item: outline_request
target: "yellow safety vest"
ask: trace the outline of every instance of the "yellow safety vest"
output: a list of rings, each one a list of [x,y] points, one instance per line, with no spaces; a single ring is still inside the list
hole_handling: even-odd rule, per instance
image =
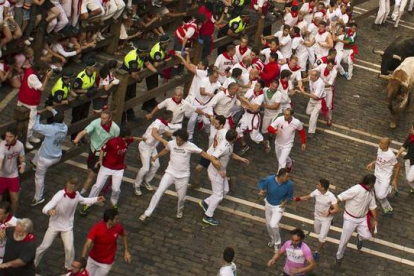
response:
[[[229,27],[231,27],[234,23],[238,23],[238,27],[235,31],[235,33],[240,33],[245,29],[246,25],[247,24],[243,22],[240,16],[237,17],[229,21]]]
[[[234,5],[242,7],[244,4],[244,0],[232,0],[233,7]]]
[[[165,53],[164,50],[161,49],[160,42],[158,42],[153,46],[151,50],[150,55],[151,60],[158,62],[163,61],[165,57]]]
[[[64,95],[63,95],[62,99],[58,99],[61,100],[59,101],[67,99],[70,91],[70,84],[65,84],[62,79],[63,78],[59,78],[58,80],[53,87],[51,91],[52,98],[54,96],[57,91],[64,91]]]
[[[95,72],[90,76],[86,73],[86,69],[82,71],[77,75],[77,79],[78,78],[82,80],[82,86],[80,89],[86,90],[92,88],[94,85],[96,81],[96,79],[97,73]]]
[[[136,50],[134,49],[133,49],[125,56],[124,61],[124,65],[128,70],[129,68],[129,62],[136,60],[134,61],[136,61],[138,65],[137,69],[142,69],[144,66],[144,62],[139,56]]]

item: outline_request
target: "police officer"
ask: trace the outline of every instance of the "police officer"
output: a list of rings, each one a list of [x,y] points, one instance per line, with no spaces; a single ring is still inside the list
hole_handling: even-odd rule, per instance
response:
[[[149,49],[148,45],[139,45],[137,49],[131,50],[124,58],[122,69],[123,69],[129,72],[131,78],[137,81],[130,85],[128,85],[125,97],[125,102],[136,97],[136,83],[142,81],[141,77],[139,76],[139,72],[144,69],[144,67],[148,68],[151,72],[157,73],[157,69],[154,66],[148,59]],[[124,123],[126,120],[131,121],[137,121],[137,118],[135,117],[134,110],[131,108],[124,113],[122,120]],[[154,75],[157,76],[157,74]]]
[[[72,86],[75,93],[78,95],[86,94],[87,96],[91,96],[97,91],[96,82],[97,73],[96,70],[96,61],[93,59],[88,59],[86,62],[86,68],[78,74],[74,81]],[[85,118],[87,118],[91,101],[88,101],[72,109],[72,120],[71,124],[72,124]],[[72,133],[72,140],[76,138],[77,133]]]
[[[241,15],[234,18],[230,20],[228,24],[220,29],[218,33],[218,37],[223,37],[227,35],[232,37],[234,38],[238,38],[245,33],[244,32],[244,31],[247,26],[247,22],[249,21],[250,13],[248,10],[242,10]],[[218,53],[222,53],[225,52],[228,44],[227,44],[225,45],[224,45],[218,49]]]
[[[243,10],[245,2],[245,0],[233,0],[231,1],[233,10],[232,13],[232,18],[234,18],[240,15]]]
[[[159,42],[154,45],[151,50],[149,56],[149,60],[156,66],[160,65],[167,60],[166,55],[166,50],[168,46],[171,39],[168,35],[164,34],[160,38]],[[158,74],[154,74],[146,78],[147,91],[149,91],[158,87]],[[143,104],[142,109],[148,112],[150,112],[157,106],[157,102],[154,98],[147,101]]]

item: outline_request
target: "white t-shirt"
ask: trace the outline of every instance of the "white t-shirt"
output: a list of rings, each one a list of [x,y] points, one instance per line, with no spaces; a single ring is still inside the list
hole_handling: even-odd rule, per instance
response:
[[[199,104],[203,105],[208,103],[211,98],[210,96],[206,95],[201,95],[200,91],[202,87],[206,93],[211,93],[218,92],[218,90],[221,86],[220,82],[216,81],[218,82],[211,83],[209,77],[205,77],[207,78],[203,78],[200,83],[200,89],[196,95],[196,100],[197,100]]]
[[[212,143],[207,151],[208,154],[211,154],[219,144],[226,140],[225,138],[227,133],[228,129],[223,128],[219,130],[218,130],[215,135],[212,141]]]
[[[230,59],[226,58],[223,54],[220,54],[216,59],[214,65],[217,69],[219,73],[224,73],[227,68],[232,68],[237,62],[235,56]],[[226,76],[220,74],[219,77],[219,82],[222,83],[225,81],[226,77]]]
[[[281,111],[283,111],[286,109],[291,107],[291,100],[289,96],[289,90],[295,89],[294,88],[292,81],[289,80],[286,88],[284,88],[280,80],[279,81],[278,91],[280,91],[282,96],[281,97]]]
[[[233,145],[226,140],[224,140],[219,144],[217,146],[211,154],[213,156],[218,159],[220,163],[220,167],[221,171],[226,171],[227,166],[230,159],[233,153]],[[211,163],[210,165],[215,171],[216,169]]]
[[[255,95],[254,93],[254,89],[250,89],[245,93],[244,97],[249,100],[250,104],[253,104],[261,106],[264,100],[264,96],[263,93],[258,95]]]
[[[312,23],[308,25],[308,40],[311,40],[315,37],[318,32],[318,26],[317,26],[313,23]]]
[[[326,83],[327,83],[331,86],[334,84],[337,76],[337,70],[335,67],[331,70],[327,76],[326,77],[324,73],[327,66],[327,64],[320,64],[319,66],[314,69],[320,72],[320,78]]]
[[[52,45],[52,50],[57,53],[65,57],[65,58],[75,56],[77,55],[76,51],[66,51],[61,44],[57,42]]]
[[[163,101],[156,106],[160,109],[161,109],[165,108],[173,112],[173,118],[171,122],[171,124],[178,124],[182,123],[184,116],[185,112],[193,111],[193,113],[196,109],[190,104],[185,100],[181,100],[181,101],[178,105],[172,98],[168,98]]]
[[[240,62],[236,64],[231,68],[230,73],[232,73],[232,71],[236,68],[240,68],[242,70],[242,74],[248,74],[252,68],[252,66],[251,65],[247,67],[241,62]]]
[[[251,52],[250,48],[246,47],[248,49],[243,49],[243,55],[240,51],[240,45],[236,45],[238,46],[235,46],[235,57],[236,63],[241,62],[243,58],[250,55],[251,53]]]
[[[272,127],[277,130],[276,134],[275,145],[282,147],[293,147],[294,138],[295,138],[296,131],[300,131],[304,128],[303,127],[302,123],[297,119],[293,117],[291,121],[291,122],[286,121],[283,115],[274,120],[271,124]]]
[[[19,141],[17,140],[15,145],[11,146],[7,146],[5,140],[0,143],[0,157],[3,161],[2,167],[0,171],[0,177],[11,178],[19,177],[18,176],[18,165],[17,167],[18,158],[22,157],[25,155],[24,148],[23,144]]]
[[[308,52],[306,46],[303,45],[304,39],[301,37],[294,37],[292,40],[292,50],[295,50],[295,54],[296,56],[301,57],[308,54]]]
[[[319,77],[317,81],[313,82],[314,81],[309,81],[309,83],[310,93],[314,95],[319,98],[323,98],[326,97],[325,89],[325,85],[323,80]],[[313,103],[317,103],[321,101],[319,100],[317,100],[310,98],[310,102]]]
[[[167,148],[170,152],[170,160],[166,172],[172,175],[177,178],[184,178],[190,176],[190,162],[191,154],[194,153],[200,154],[203,150],[191,142],[185,142],[182,146],[178,146],[175,139],[168,142]]]
[[[342,13],[340,7],[338,7],[336,11],[336,15],[338,16],[338,19],[342,19],[343,23],[346,24],[349,22],[349,17],[347,13],[343,14]]]
[[[311,23],[313,18],[314,13],[316,9],[316,6],[314,7],[312,11],[310,11],[309,4],[310,3],[304,3],[301,8],[300,11],[302,11],[306,13],[306,15],[304,15],[304,19],[307,23]]]
[[[152,131],[154,128],[157,129],[157,133],[160,135],[164,134],[166,129],[167,125],[166,125],[158,119],[156,119],[147,129],[143,136],[146,140],[142,142],[151,147],[155,147],[158,145],[159,141],[156,140],[152,135]]]
[[[227,118],[229,118],[232,114],[231,109],[236,105],[240,105],[240,101],[237,99],[236,95],[232,96],[229,95],[227,91],[219,91],[221,92],[217,93],[207,105],[209,107],[211,107],[207,109],[215,112],[214,113],[218,115],[222,115]],[[213,112],[209,114],[213,115]]]
[[[223,89],[224,87],[226,90],[231,83],[235,83],[237,82],[233,77],[230,77],[226,78],[226,79],[222,85]]]
[[[204,70],[196,69],[196,74],[195,74],[190,87],[188,97],[194,97],[199,93],[200,89],[200,84],[202,79],[207,77],[208,73],[207,70]]]
[[[283,19],[284,21],[284,25],[288,25],[288,26],[292,27],[296,25],[298,21],[298,17],[293,17],[291,13],[286,13]]]
[[[222,266],[217,276],[237,276],[237,269],[236,265],[232,262],[230,265]]]
[[[282,46],[280,46],[280,51],[282,54],[284,58],[290,58],[292,54],[292,40],[290,35],[288,34],[287,36],[283,36],[283,31],[279,31],[275,33],[274,36],[278,38],[279,42],[280,45],[284,45]]]
[[[315,198],[315,214],[314,212],[315,218],[316,218],[320,220],[332,220],[333,216],[332,215],[326,216],[324,216],[324,212],[325,214],[330,208],[333,204],[337,204],[337,199],[333,193],[329,191],[328,191],[324,194],[323,194],[317,189],[315,189],[310,195],[310,196]]]
[[[379,147],[377,153],[377,158],[375,164],[375,175],[378,179],[379,178],[387,183],[389,183],[391,179],[393,172],[394,166],[398,163],[397,159],[391,148],[384,152]]]
[[[270,55],[270,53],[273,51],[269,48],[264,48],[266,49],[263,49],[260,53],[265,56],[266,60],[265,60],[264,64],[268,64],[269,63]],[[282,53],[278,50],[276,52],[278,56],[278,61],[280,61],[280,60],[285,58]]]
[[[336,52],[343,51],[344,47],[344,43],[339,41],[337,41],[336,43],[335,41],[335,45],[334,48],[338,51]],[[344,34],[340,34],[342,35],[336,36],[341,40],[345,39],[344,38]]]
[[[271,98],[268,97],[268,93],[269,88],[265,88],[264,91],[264,102],[268,105],[274,105],[275,103],[279,103],[279,105],[278,109],[274,110],[272,110],[265,108],[264,111],[264,116],[274,116],[278,115],[281,111],[281,107],[280,103],[282,99],[282,94],[281,92],[277,90],[272,96]]]
[[[329,51],[329,49],[325,47],[323,47],[318,43],[326,43],[327,39],[330,34],[330,33],[326,31],[325,33],[321,34],[317,33],[315,36],[315,55],[319,58],[323,57],[328,55]]]
[[[374,189],[368,191],[363,187],[359,184],[356,185],[341,193],[338,197],[342,201],[346,201],[345,205],[345,209],[348,213],[354,217],[360,218],[365,217],[369,209],[371,210],[377,208],[376,201],[375,203]]]
[[[287,63],[283,65],[280,70],[282,72],[283,70],[287,70],[291,72],[292,73],[290,77],[290,81],[292,81],[292,83],[296,80],[298,82],[302,80],[301,74],[301,70],[298,70],[294,71],[290,68],[288,63]]]
[[[100,78],[99,81],[99,87],[109,85],[115,78],[113,74],[111,73],[110,73],[104,78]]]

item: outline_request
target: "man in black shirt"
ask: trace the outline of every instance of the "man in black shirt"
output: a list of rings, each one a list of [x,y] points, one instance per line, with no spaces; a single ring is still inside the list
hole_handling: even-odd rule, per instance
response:
[[[414,192],[414,122],[411,129],[409,135],[402,146],[398,152],[396,157],[399,158],[402,154],[403,152],[407,151],[406,155],[403,157],[405,164],[406,179],[408,183],[411,187],[410,192],[412,195]]]
[[[6,234],[7,242],[3,262],[0,266],[0,276],[35,276],[35,272],[34,261],[36,249],[35,238],[33,234],[33,222],[29,219],[25,218],[17,221],[16,227],[14,229],[8,229]]]

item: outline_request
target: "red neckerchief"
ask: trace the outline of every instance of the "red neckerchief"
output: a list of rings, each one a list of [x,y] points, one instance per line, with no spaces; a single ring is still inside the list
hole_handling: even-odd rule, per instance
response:
[[[257,94],[256,91],[253,90],[254,94],[254,96],[255,98],[263,94],[263,90],[261,89]]]
[[[14,141],[14,143],[8,145],[7,143],[6,145],[8,148],[9,151],[11,147],[15,145],[16,145],[17,141],[18,140]]]
[[[107,124],[103,124],[101,123],[102,128],[107,132],[109,132],[112,124],[112,123],[111,119]]]
[[[282,86],[282,87],[285,91],[288,87],[288,81],[286,81],[282,79],[281,78],[280,82]]]
[[[348,38],[353,36],[354,35],[354,31],[353,33],[352,29],[348,29],[346,33],[346,37],[348,37]]]
[[[182,100],[181,98],[178,102],[174,97],[171,98],[173,101],[174,102],[178,105],[181,104]]]
[[[291,11],[291,14],[293,18],[296,18],[298,15],[298,11],[294,12],[295,11]]]
[[[363,187],[366,191],[370,192],[370,191],[365,184],[360,183],[359,185]]]
[[[89,276],[89,272],[86,270],[82,270],[84,271],[76,273],[72,272],[68,275],[70,276]]]
[[[326,15],[326,10],[325,9],[321,9],[320,12],[324,15]]]
[[[227,51],[225,52],[223,52],[223,56],[227,59],[231,61],[233,61],[233,57],[231,57],[229,56]]]
[[[166,118],[161,117],[157,118],[166,126],[168,125],[168,122],[164,119]]]
[[[5,224],[9,221],[10,221],[13,216],[13,215],[9,213],[6,217],[3,223],[2,221],[1,224]]]
[[[326,31],[327,30],[322,31],[318,30],[318,34],[321,35],[325,33]]]
[[[330,72],[327,67],[326,67],[323,74],[326,78],[330,73]]]
[[[297,35],[296,33],[293,37],[293,38],[297,37],[301,37],[301,34],[299,32]]]
[[[316,26],[318,27],[318,26],[313,19],[311,22],[312,23]]]
[[[243,55],[247,52],[248,48],[247,46],[243,47],[239,46],[239,51],[241,55]]]
[[[312,13],[315,6],[310,3],[312,2],[309,2],[309,13]]]
[[[269,48],[272,54],[273,53],[277,53],[278,49],[279,48],[274,49],[274,50],[270,48]]]
[[[242,65],[240,66],[244,68],[247,69],[246,65],[241,61],[239,64]]]
[[[414,135],[412,134],[410,134],[408,138],[409,143],[412,144],[410,143],[414,142]]]
[[[36,237],[32,234],[28,234],[22,241],[24,242],[28,242],[34,240],[35,238]]]
[[[74,192],[69,192],[65,189],[67,188],[64,188],[64,197],[68,196],[70,199],[74,199],[76,196],[76,191]]]
[[[289,64],[288,66],[291,71],[297,71],[301,69],[301,67],[297,65],[296,64],[294,68],[289,67],[291,66]]]
[[[223,91],[226,96],[232,99],[235,97],[231,95],[230,95],[227,90],[228,89],[224,89]]]

